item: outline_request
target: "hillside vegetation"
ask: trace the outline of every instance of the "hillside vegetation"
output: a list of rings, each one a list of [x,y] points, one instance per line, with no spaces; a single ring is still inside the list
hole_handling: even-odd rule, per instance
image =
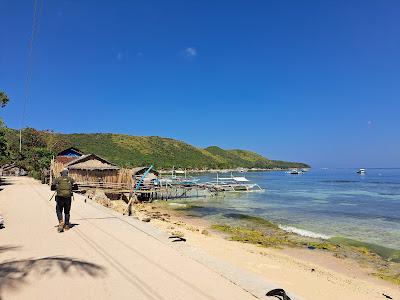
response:
[[[120,134],[106,134],[102,133],[92,134],[61,134],[45,131],[38,131],[31,128],[23,129],[23,155],[18,154],[18,131],[11,129],[6,129],[6,136],[9,155],[14,161],[21,160],[21,164],[31,171],[45,167],[52,155],[63,149],[73,146],[86,153],[94,153],[122,167],[143,166],[153,164],[158,169],[181,168],[195,169],[234,168],[238,167],[251,168],[281,168],[308,167],[306,164],[271,160],[251,151],[239,150],[225,150],[215,146],[202,149],[177,140],[155,136],[132,136]]]
[[[137,166],[153,164],[158,168],[170,168],[174,167],[187,168],[229,168],[240,167],[251,168],[255,167],[260,168],[269,168],[280,167],[284,168],[297,167],[308,167],[304,164],[270,160],[254,152],[242,150],[225,150],[215,146],[202,149],[177,140],[155,136],[132,136],[120,134],[57,134],[56,137],[63,146],[74,146],[86,153],[95,153],[121,166]]]

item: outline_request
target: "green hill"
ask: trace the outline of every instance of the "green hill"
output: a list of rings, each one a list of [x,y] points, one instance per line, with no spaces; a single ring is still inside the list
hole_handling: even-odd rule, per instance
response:
[[[255,167],[262,168],[269,168],[280,167],[284,168],[297,167],[307,167],[307,165],[299,163],[283,162],[270,160],[254,152],[242,150],[225,150],[215,146],[202,149],[177,140],[155,136],[132,136],[120,134],[57,134],[56,136],[63,146],[74,146],[88,153],[95,153],[121,166],[136,166],[152,164],[159,168],[172,168],[173,166],[183,168],[227,168],[240,167],[251,168]]]
[[[62,134],[45,131],[38,131],[28,128],[23,131],[23,148],[30,149],[43,148],[44,142],[46,150],[54,153],[71,146],[81,149],[84,153],[94,153],[101,156],[122,167],[126,167],[139,166],[153,164],[158,168],[194,168],[201,169],[205,168],[209,169],[216,168],[234,168],[238,167],[251,168],[282,168],[309,167],[305,164],[270,160],[254,152],[242,150],[225,150],[215,146],[202,149],[177,140],[155,136],[133,136],[121,134],[108,134],[104,133],[88,134]],[[11,149],[17,148],[18,142],[18,133],[14,130],[8,129],[7,137]]]

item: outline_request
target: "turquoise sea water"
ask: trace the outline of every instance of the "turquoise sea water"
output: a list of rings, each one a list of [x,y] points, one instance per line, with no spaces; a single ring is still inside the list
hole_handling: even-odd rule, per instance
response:
[[[235,222],[234,214],[243,214],[260,216],[305,235],[312,233],[327,237],[338,236],[347,237],[396,249],[400,249],[400,169],[367,169],[367,175],[357,175],[355,169],[331,169],[327,170],[315,169],[301,175],[292,175],[281,172],[247,172],[245,176],[265,189],[265,192],[243,193],[234,193],[219,197],[184,200],[178,201],[191,203],[187,213],[209,219],[214,222],[222,221],[227,222]],[[208,174],[200,177],[203,182],[214,178],[216,174]]]

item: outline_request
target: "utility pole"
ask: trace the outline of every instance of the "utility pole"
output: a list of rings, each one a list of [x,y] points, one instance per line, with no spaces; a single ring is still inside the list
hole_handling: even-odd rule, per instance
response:
[[[19,151],[21,154],[22,150],[22,129],[20,129],[19,134]]]

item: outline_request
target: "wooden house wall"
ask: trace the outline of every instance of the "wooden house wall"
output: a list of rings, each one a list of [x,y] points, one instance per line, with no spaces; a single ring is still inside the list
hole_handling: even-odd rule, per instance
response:
[[[132,169],[107,170],[87,170],[73,169],[69,171],[69,175],[76,181],[82,183],[92,183],[96,182],[115,183],[124,184],[131,187],[133,183],[132,178]],[[53,159],[51,168],[54,179],[61,175],[61,172],[66,166],[63,164],[54,160]]]

